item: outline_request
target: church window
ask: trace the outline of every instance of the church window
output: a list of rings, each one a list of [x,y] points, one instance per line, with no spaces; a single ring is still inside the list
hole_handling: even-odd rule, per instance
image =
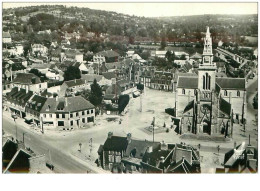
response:
[[[240,97],[240,91],[237,91],[237,96]]]
[[[182,94],[186,95],[185,94],[185,89],[182,89]]]
[[[227,90],[224,91],[224,96],[227,96],[228,92],[227,94]]]

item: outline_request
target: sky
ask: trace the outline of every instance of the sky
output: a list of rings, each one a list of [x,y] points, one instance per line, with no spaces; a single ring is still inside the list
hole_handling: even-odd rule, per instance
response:
[[[211,14],[257,14],[257,3],[171,3],[167,2],[163,3],[128,3],[124,2],[114,3],[32,3],[34,2],[26,3],[21,3],[17,2],[13,3],[6,2],[8,3],[3,3],[3,8],[9,8],[31,6],[35,6],[45,4],[53,5],[54,4],[60,4],[68,6],[87,7],[93,9],[104,10],[109,11],[113,11],[130,15],[142,16],[149,17],[172,16],[194,15]]]

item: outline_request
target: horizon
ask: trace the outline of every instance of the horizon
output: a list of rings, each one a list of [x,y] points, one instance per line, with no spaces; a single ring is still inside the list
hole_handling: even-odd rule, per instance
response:
[[[3,2],[3,9],[27,7],[35,6],[50,5],[48,6],[62,5],[66,7],[70,7],[87,8],[94,10],[114,12],[131,16],[144,17],[150,18],[161,17],[170,17],[187,16],[210,15],[257,15],[257,3],[195,3],[173,3],[175,2],[167,3],[127,3],[123,2],[117,3],[107,3],[109,2],[101,3],[77,3],[79,2],[73,3],[15,3]],[[174,12],[171,10],[179,10]],[[222,5],[225,4],[225,6]]]

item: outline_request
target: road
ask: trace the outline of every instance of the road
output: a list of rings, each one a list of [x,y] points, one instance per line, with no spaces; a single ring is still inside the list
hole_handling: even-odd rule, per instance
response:
[[[90,171],[90,169],[80,162],[74,159],[69,155],[62,151],[63,150],[56,147],[55,147],[50,144],[51,140],[46,136],[37,134],[28,130],[22,126],[18,124],[16,124],[18,128],[17,133],[17,139],[19,140],[23,140],[23,133],[27,133],[25,135],[25,145],[26,147],[30,147],[36,154],[45,154],[47,158],[47,159],[50,163],[50,159],[49,150],[50,150],[52,164],[55,166],[55,172],[62,173],[86,173]],[[16,136],[16,132],[15,123],[9,119],[3,118],[3,128],[6,133],[11,135]]]

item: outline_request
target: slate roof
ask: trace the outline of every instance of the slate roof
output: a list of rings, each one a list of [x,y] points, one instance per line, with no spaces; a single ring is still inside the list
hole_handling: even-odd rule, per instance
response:
[[[127,148],[128,143],[127,138],[128,137],[112,136],[111,138],[107,138],[103,146],[104,151],[125,151]]]
[[[178,77],[181,76],[185,77],[186,75],[188,77],[193,76],[197,76],[197,74],[193,73],[189,73],[179,72],[175,74],[174,78],[174,82],[177,83]]]
[[[74,96],[76,97],[71,97],[63,98],[65,97],[58,98],[58,100],[55,99],[57,98],[47,98],[47,99],[41,110],[42,113],[50,113],[63,112],[67,113],[70,112],[81,111],[95,108],[95,106],[93,105],[88,101],[82,97],[80,96]],[[63,108],[63,110],[58,110],[58,108]]]
[[[191,173],[192,167],[185,158],[176,163],[170,166],[168,170],[166,171],[169,173]]]
[[[40,78],[34,74],[30,73],[17,73],[17,74],[16,78],[12,81],[15,83],[26,84],[32,84],[32,79],[35,78],[35,82],[36,84],[41,83]]]
[[[196,76],[179,76],[178,79],[177,84],[177,88],[193,89],[197,89],[198,87],[198,77]]]
[[[159,142],[153,142],[141,140],[136,140],[132,139],[128,145],[126,151],[125,156],[127,157],[131,156],[131,152],[135,149],[136,151],[135,156],[132,157],[139,158],[141,159],[145,153],[147,149],[147,147],[152,146],[153,148],[157,148],[161,145],[160,144]]]
[[[15,87],[10,91],[12,92],[7,93],[7,100],[13,103],[15,103],[22,106],[25,106],[26,102],[33,96],[33,92],[32,91],[28,91],[27,94],[25,89],[20,89],[19,92],[17,87]]]
[[[220,98],[219,103],[219,108],[221,111],[229,116],[231,112],[231,104],[227,102],[227,101],[222,98]]]
[[[28,103],[26,107],[35,111],[40,112],[43,106],[47,99],[48,98],[44,97],[38,95],[34,95],[33,97]]]
[[[72,87],[81,85],[85,84],[85,80],[81,79],[76,79],[74,80],[67,81],[63,82],[69,87]]]
[[[221,88],[221,89],[234,90],[245,90],[246,88],[246,83],[245,78],[228,78],[222,77],[224,78],[216,78],[216,81]]]

